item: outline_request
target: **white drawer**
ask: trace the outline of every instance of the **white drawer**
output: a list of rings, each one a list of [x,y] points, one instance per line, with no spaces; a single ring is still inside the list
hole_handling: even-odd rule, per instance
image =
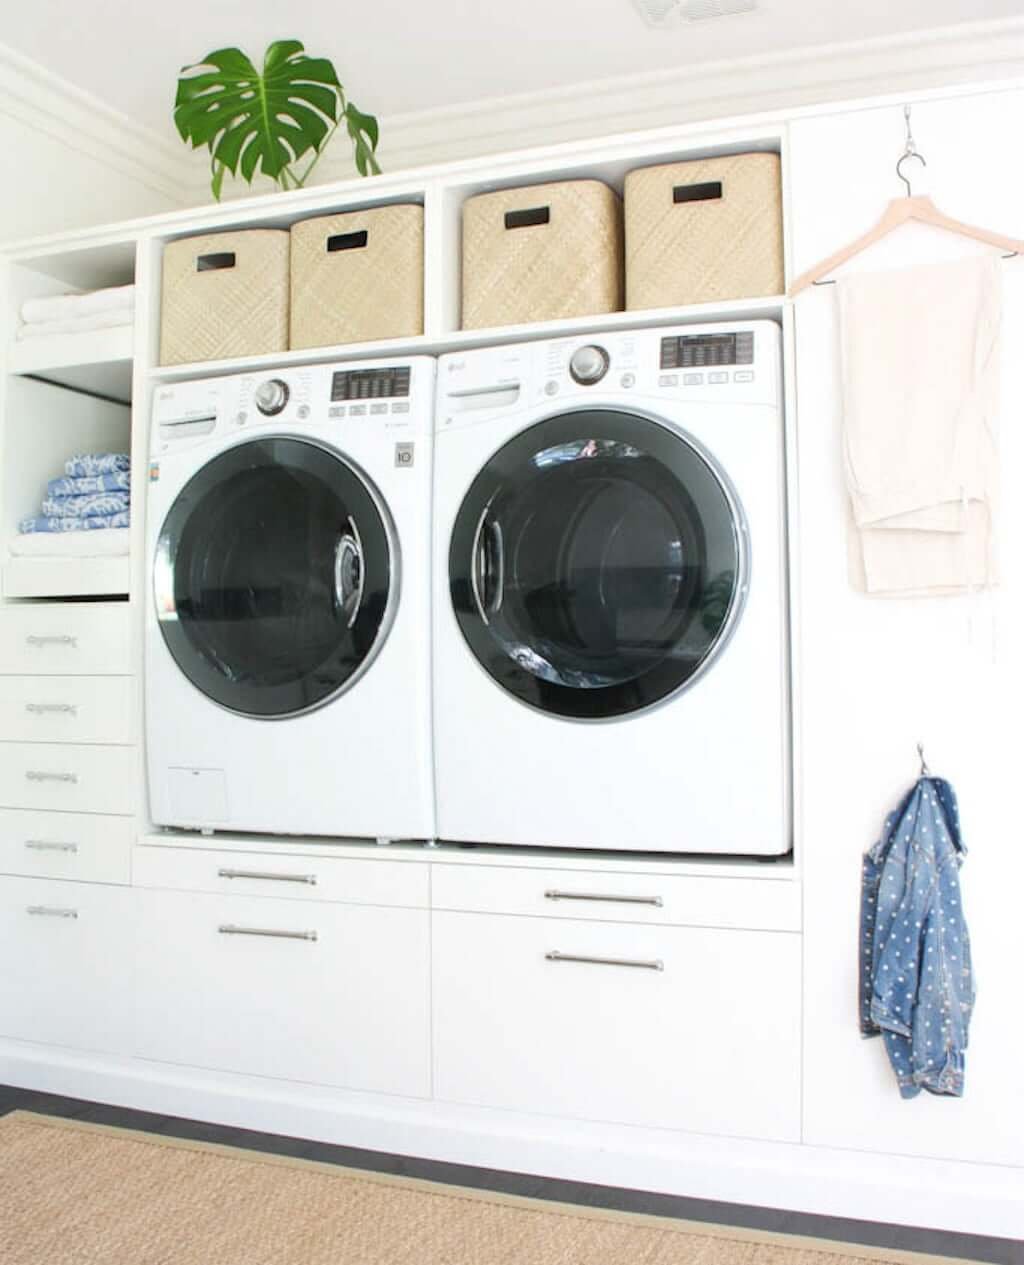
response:
[[[429,871],[426,863],[302,855],[287,855],[287,844],[266,852],[239,852],[177,846],[166,847],[146,844],[136,847],[133,872],[135,886],[219,893],[236,896],[258,896],[333,902],[426,908],[429,902]]]
[[[135,681],[129,676],[0,676],[0,741],[55,742],[75,742],[124,745],[133,741],[134,727],[133,705]]]
[[[796,1142],[800,1135],[800,937],[790,933],[663,927],[441,912],[432,918],[435,1096],[442,1100],[582,1119]]]
[[[6,877],[0,884],[0,996],[0,1036],[123,1054],[130,1048],[132,929],[131,888]]]
[[[130,611],[127,602],[100,603],[27,603],[0,607],[0,674],[131,674],[134,670],[131,658]]]
[[[596,871],[514,868],[435,863],[432,867],[432,906],[442,909],[657,924],[790,931],[801,927],[800,885],[788,879],[670,875],[612,874]]]
[[[9,809],[0,809],[0,873],[4,874],[124,885],[130,883],[131,853],[135,824],[131,818],[124,817]]]
[[[5,807],[126,815],[134,813],[136,805],[136,787],[139,775],[137,750],[132,746],[92,746],[79,744],[21,743],[0,742],[0,806]]]
[[[429,1013],[429,915],[428,911],[207,894],[133,889],[138,919],[136,970],[136,1055],[148,1059],[366,1091],[424,1097],[430,1094]]]

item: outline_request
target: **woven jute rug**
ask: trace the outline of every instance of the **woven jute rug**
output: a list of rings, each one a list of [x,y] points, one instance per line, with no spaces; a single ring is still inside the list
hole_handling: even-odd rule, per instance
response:
[[[326,1164],[19,1112],[0,1118],[0,1260],[5,1265],[371,1265],[834,1265],[861,1260],[921,1263],[948,1259],[654,1217],[610,1212],[375,1174]]]

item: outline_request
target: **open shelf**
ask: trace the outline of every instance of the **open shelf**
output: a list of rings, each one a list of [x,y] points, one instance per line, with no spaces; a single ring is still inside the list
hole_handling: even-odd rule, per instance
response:
[[[7,415],[5,419],[0,522],[0,568],[3,598],[47,598],[127,595],[130,591],[131,564],[129,554],[91,554],[88,538],[96,533],[33,534],[32,552],[21,553],[20,520],[39,514],[49,479],[62,476],[66,460],[75,453],[112,451],[127,452],[131,449],[131,407],[24,375],[11,375],[7,381]],[[123,529],[124,545],[130,542],[130,529]],[[61,551],[78,548],[80,554]]]
[[[414,355],[436,355],[477,347],[533,340],[578,336],[667,325],[680,325],[762,319],[780,320],[785,302],[783,295],[764,298],[738,300],[676,308],[639,310],[502,327],[455,331],[434,337],[423,335],[408,338],[300,349],[257,356],[156,367],[149,372],[152,381],[169,382],[234,373],[265,372],[295,366]]]
[[[9,371],[16,374],[38,377],[59,385],[127,403],[131,397],[132,362],[134,347],[134,327],[127,325],[118,327],[64,335],[38,336],[17,340],[12,344],[8,359]]]

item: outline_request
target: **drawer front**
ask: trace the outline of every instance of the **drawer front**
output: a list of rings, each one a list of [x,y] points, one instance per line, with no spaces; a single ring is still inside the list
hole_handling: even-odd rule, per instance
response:
[[[9,809],[1,809],[0,814],[0,874],[41,877],[112,884],[130,883],[131,850],[135,829],[133,819],[125,817]]]
[[[134,734],[133,702],[135,682],[131,677],[50,676],[0,676],[0,741],[53,742],[112,744],[131,744]]]
[[[5,964],[0,974],[0,1036],[77,1048],[125,1053],[130,1048],[132,895],[129,888],[6,877],[0,884],[0,959]]]
[[[133,746],[91,746],[78,744],[20,743],[0,742],[0,806],[76,812],[131,815],[135,810],[136,799],[135,788],[138,780],[137,751]]]
[[[790,1141],[800,1140],[800,939],[791,933],[661,927],[442,912],[432,915],[435,1096],[446,1101],[643,1126]]]
[[[325,856],[288,855],[282,851],[244,853],[201,848],[146,845],[136,847],[134,863],[135,886],[216,893],[231,896],[251,896],[344,903],[426,908],[429,902],[429,873],[427,863],[362,860]]]
[[[124,601],[94,604],[64,603],[36,603],[6,606],[0,609],[0,673],[37,675],[48,674],[132,674],[129,606]]]
[[[435,909],[445,909],[622,922],[788,931],[799,930],[801,923],[800,884],[789,880],[623,874],[478,866],[435,863],[432,867],[432,904]]]
[[[353,1089],[421,1097],[429,1096],[429,916],[428,911],[137,889],[137,1056],[154,1060]]]

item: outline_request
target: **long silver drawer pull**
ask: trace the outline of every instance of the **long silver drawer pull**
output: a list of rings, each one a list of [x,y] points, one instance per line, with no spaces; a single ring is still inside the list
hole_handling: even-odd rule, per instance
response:
[[[73,908],[52,907],[37,905],[27,907],[27,914],[35,916],[39,916],[56,917],[68,919],[78,919],[78,910]]]
[[[618,895],[564,891],[556,889],[549,889],[544,892],[544,898],[552,901],[567,900],[648,905],[662,907],[663,899],[659,896]]]
[[[230,879],[242,879],[276,881],[317,885],[317,876],[313,874],[294,874],[256,871],[226,868],[219,868],[217,872],[219,877]]]
[[[26,849],[40,851],[48,851],[74,853],[78,853],[78,844],[67,842],[54,842],[42,840],[26,840],[24,845]]]
[[[319,934],[315,931],[295,931],[263,928],[245,927],[230,924],[218,925],[218,934],[229,935],[238,935],[301,940],[316,942]]]
[[[77,784],[78,780],[78,775],[74,773],[62,772],[53,772],[33,770],[28,770],[25,775],[27,780],[36,782],[53,781]]]
[[[660,960],[648,960],[566,954],[553,950],[545,953],[546,960],[554,962],[569,962],[646,969],[660,971],[664,970],[664,963]]]
[[[77,715],[78,710],[77,705],[65,703],[26,703],[25,710],[31,714],[40,715],[47,713],[55,713]]]
[[[77,649],[78,637],[69,635],[44,635],[30,634],[25,639],[27,644],[36,647],[43,647],[47,645],[67,645]]]

